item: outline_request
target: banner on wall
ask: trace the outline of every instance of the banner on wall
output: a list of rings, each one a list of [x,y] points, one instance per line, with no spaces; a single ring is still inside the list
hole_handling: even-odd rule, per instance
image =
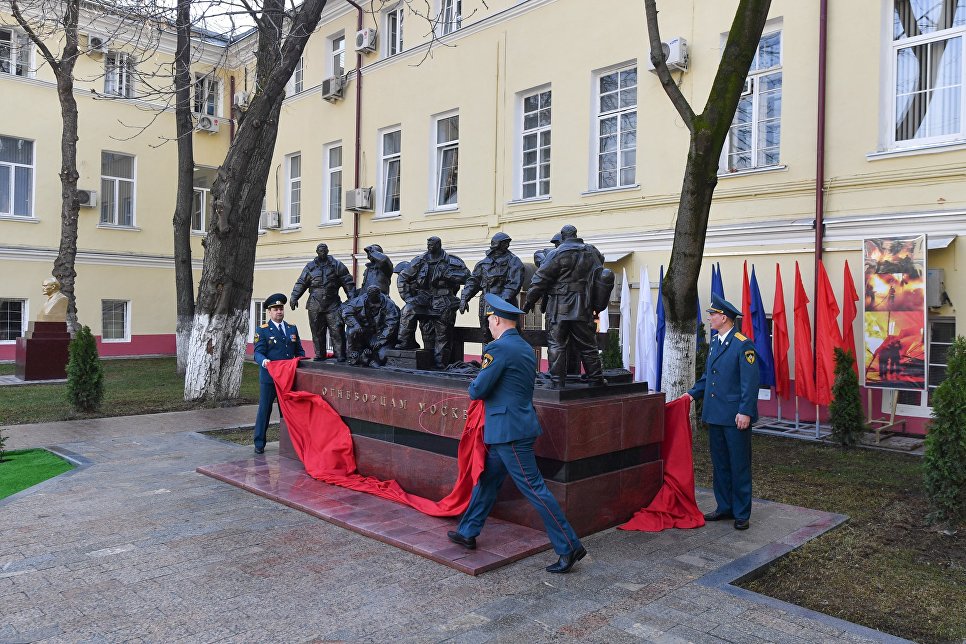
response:
[[[926,234],[916,236],[866,239],[863,246],[864,274],[863,318],[864,324],[864,379],[866,387],[912,390],[924,390],[926,386],[926,302],[925,291],[926,269]]]

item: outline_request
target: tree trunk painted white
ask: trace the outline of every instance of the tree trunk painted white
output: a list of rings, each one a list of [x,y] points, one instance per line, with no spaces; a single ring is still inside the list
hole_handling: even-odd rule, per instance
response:
[[[177,373],[183,376],[186,372],[188,360],[188,350],[192,331],[194,324],[194,319],[193,315],[183,316],[179,315],[176,324],[176,343]]]
[[[684,328],[688,325],[678,325],[668,321],[666,331],[664,347],[662,374],[662,386],[666,394],[666,400],[673,400],[684,394],[694,384],[696,342],[695,329]]]
[[[185,379],[185,400],[226,400],[238,397],[240,391],[249,323],[248,310],[210,316],[196,312],[189,342],[187,361],[188,367]]]

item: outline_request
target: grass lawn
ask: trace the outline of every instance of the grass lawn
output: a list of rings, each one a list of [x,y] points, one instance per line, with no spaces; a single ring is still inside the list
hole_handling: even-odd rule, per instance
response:
[[[958,642],[966,639],[966,533],[962,530],[953,536],[944,535],[924,524],[928,504],[922,490],[921,459],[910,455],[863,449],[846,450],[799,440],[755,435],[753,441],[753,475],[754,497],[849,515],[848,523],[810,542],[770,567],[761,577],[742,585],[750,590],[919,642]],[[698,486],[711,487],[711,467],[705,430],[700,430],[695,439],[695,472]]]
[[[69,470],[73,469],[73,465],[52,453],[42,449],[24,450],[7,452],[4,459],[0,464],[0,500],[35,485]]]
[[[101,411],[93,414],[82,414],[73,411],[66,397],[66,384],[27,385],[0,387],[0,425],[56,421],[73,419],[142,414],[184,410],[201,407],[205,404],[186,402],[183,398],[183,378],[177,375],[175,357],[138,359],[104,360],[105,382],[105,395]],[[244,371],[239,404],[258,403],[258,367],[246,360]],[[13,373],[14,365],[0,365],[0,374]]]

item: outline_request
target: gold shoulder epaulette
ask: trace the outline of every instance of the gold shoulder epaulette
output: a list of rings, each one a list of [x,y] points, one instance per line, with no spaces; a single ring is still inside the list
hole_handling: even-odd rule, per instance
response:
[[[269,324],[268,323],[264,323],[260,325],[260,328],[269,328]]]
[[[736,332],[734,337],[740,341],[744,341],[749,339],[741,333],[740,332]]]

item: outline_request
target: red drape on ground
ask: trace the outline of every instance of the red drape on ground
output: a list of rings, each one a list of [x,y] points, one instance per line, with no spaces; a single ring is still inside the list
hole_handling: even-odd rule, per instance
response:
[[[834,349],[842,347],[842,339],[837,320],[839,308],[826,271],[823,262],[819,261],[818,265],[817,286],[817,300],[815,305],[816,379],[815,402],[822,405],[829,405],[833,398],[832,393],[835,377],[835,362]]]
[[[789,375],[788,352],[790,344],[789,340],[786,311],[783,292],[783,288],[780,270],[780,266],[776,262],[776,286],[773,310],[773,347],[776,396],[787,399],[790,395],[790,380]]]
[[[687,396],[665,403],[665,431],[661,457],[664,461],[664,478],[663,485],[651,503],[637,512],[626,524],[619,526],[619,529],[655,532],[670,528],[694,528],[703,526],[705,521],[695,499],[695,484],[692,454],[692,437],[689,417],[691,403]]]
[[[795,339],[794,344],[795,374],[795,395],[815,403],[815,390],[811,330],[811,326],[807,306],[809,302],[801,278],[798,262],[796,262],[795,279],[794,314]]]
[[[856,344],[854,332],[854,321],[857,316],[857,308],[856,303],[859,299],[851,273],[848,262],[846,259],[844,270],[843,305],[842,336],[842,346],[845,351],[851,352],[855,361],[853,365],[856,375],[858,375],[858,370]]]
[[[741,328],[741,332],[750,339],[754,340],[755,338],[751,308],[751,301],[749,281],[747,266],[747,260],[745,259],[743,267],[742,301],[741,308],[742,313]]]
[[[484,407],[481,401],[472,401],[458,449],[458,475],[452,491],[439,502],[406,493],[395,480],[383,481],[357,474],[353,445],[349,429],[335,410],[317,394],[291,390],[299,359],[271,361],[267,368],[274,379],[282,411],[294,447],[308,474],[317,480],[347,488],[368,493],[404,504],[430,516],[455,516],[461,514],[468,505],[472,489],[484,468],[486,451],[483,441]]]

